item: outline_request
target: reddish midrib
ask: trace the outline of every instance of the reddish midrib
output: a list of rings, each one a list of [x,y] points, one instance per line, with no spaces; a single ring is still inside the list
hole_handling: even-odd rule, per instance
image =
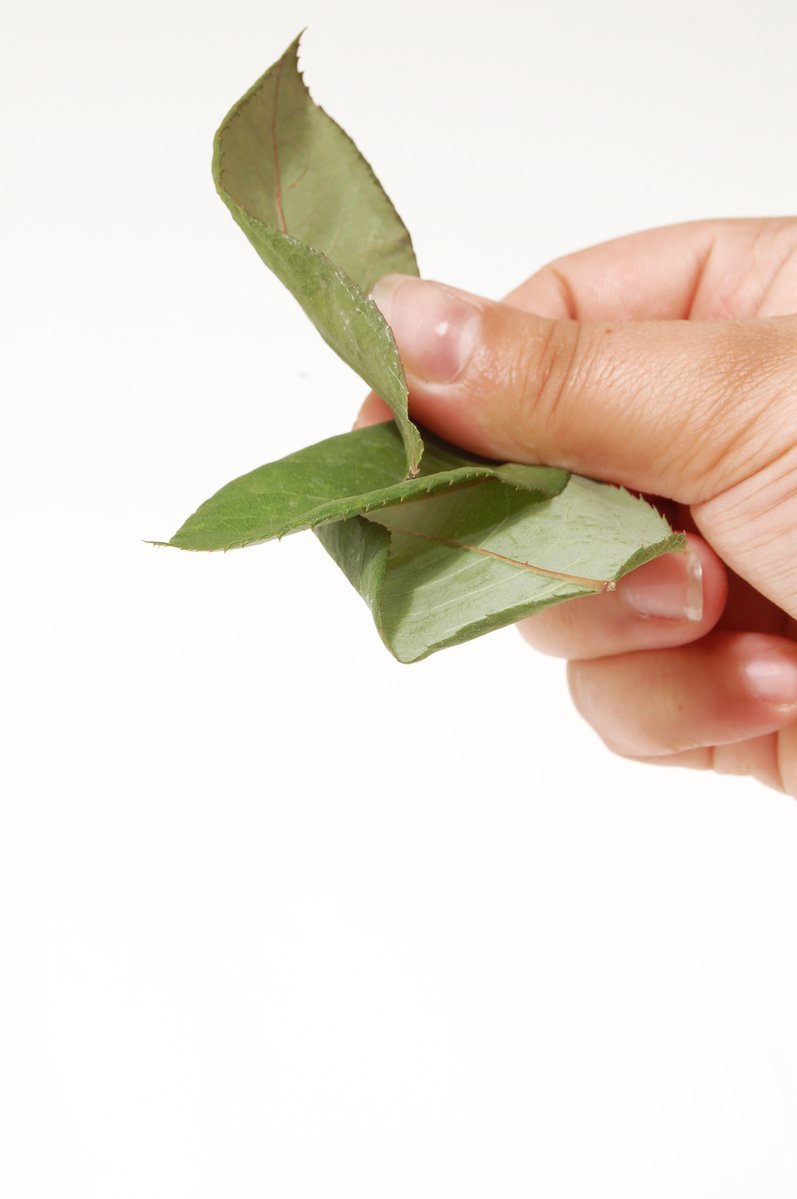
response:
[[[282,59],[278,64],[275,88],[274,105],[271,128],[275,182],[275,196],[281,232],[287,235],[287,225],[284,211],[277,139],[277,119],[279,104],[279,96],[283,63]]]
[[[615,587],[614,580],[598,580],[560,572],[515,559],[486,548],[439,536],[414,530],[394,527],[391,532],[417,537],[449,546],[466,550],[496,559],[514,567],[525,569],[536,574],[579,585],[596,592],[614,591]]]

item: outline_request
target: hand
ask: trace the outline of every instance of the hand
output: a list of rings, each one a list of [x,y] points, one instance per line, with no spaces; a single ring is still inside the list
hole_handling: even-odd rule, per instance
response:
[[[537,649],[569,658],[569,680],[576,705],[612,750],[633,759],[748,774],[797,796],[797,447],[797,315],[797,253],[797,218],[700,222],[637,234],[560,259],[529,279],[500,304],[430,282],[394,276],[379,281],[372,295],[392,327],[408,377],[411,413],[421,424],[453,443],[494,459],[552,464],[662,498],[674,526],[690,530],[690,553],[658,559],[623,579],[615,592],[555,607],[522,622],[522,633]],[[357,423],[386,419],[390,412],[371,395]]]

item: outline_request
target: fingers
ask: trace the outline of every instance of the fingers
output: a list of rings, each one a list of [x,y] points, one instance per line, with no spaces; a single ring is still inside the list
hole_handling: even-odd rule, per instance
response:
[[[533,647],[545,653],[572,659],[587,659],[687,644],[703,636],[712,629],[723,613],[727,590],[726,572],[722,563],[701,538],[690,536],[688,552],[667,555],[643,566],[623,578],[614,591],[549,608],[521,622],[518,628]]]
[[[363,403],[353,426],[354,429],[363,428],[393,419],[393,413],[385,402],[372,391]]]
[[[721,774],[751,776],[768,786],[794,794],[792,762],[795,758],[790,752],[790,735],[794,726],[788,726],[783,730],[750,739],[723,745],[709,746],[670,755],[649,758],[641,757],[636,760],[653,764],[685,767],[690,769],[711,770]]]
[[[745,322],[659,321],[582,323],[549,320],[436,284],[400,275],[380,280],[372,294],[394,332],[410,389],[412,415],[433,432],[474,452],[502,460],[544,462],[690,504],[711,498],[742,481],[785,452],[796,436],[791,382],[797,363],[797,317]]]
[[[724,222],[704,221],[637,233],[565,256],[546,266],[508,295],[504,301],[524,310],[555,319],[598,320],[686,319],[689,315],[701,276]]]
[[[572,662],[569,666],[570,687],[577,708],[611,749],[624,756],[647,759],[751,741],[788,727],[797,719],[797,646],[784,638],[752,633],[712,633],[694,644],[665,650],[649,650],[588,661]]]
[[[557,320],[601,321],[707,319],[749,319],[791,312],[797,292],[797,221],[794,217],[697,221],[635,233],[567,255],[548,264],[507,295],[504,302],[529,313]],[[755,284],[746,286],[743,276],[746,265],[755,264]],[[376,423],[371,396],[366,422]],[[379,420],[393,417],[386,405]]]
[[[567,255],[544,267],[507,296],[505,301],[525,311],[556,319],[587,321],[711,319],[749,319],[792,312],[797,286],[797,221],[793,217],[699,221],[640,232]]]

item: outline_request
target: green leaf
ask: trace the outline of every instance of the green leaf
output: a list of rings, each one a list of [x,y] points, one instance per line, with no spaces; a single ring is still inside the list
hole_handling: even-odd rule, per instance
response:
[[[391,407],[403,437],[409,474],[416,474],[423,447],[420,434],[408,417],[406,381],[393,336],[381,313],[365,294],[380,275],[390,272],[419,274],[409,234],[367,163],[345,132],[312,100],[298,69],[298,37],[283,55],[235,105],[220,126],[214,141],[213,175],[220,195],[264,262],[290,290],[331,347]]]
[[[508,467],[468,456],[427,434],[421,472],[416,478],[405,479],[402,443],[395,424],[388,422],[333,437],[261,467],[232,481],[210,498],[184,523],[168,544],[187,550],[225,550],[250,545],[331,521],[461,487],[514,472],[520,486],[543,495],[554,495],[566,485],[568,472],[541,467]]]
[[[383,641],[400,662],[411,662],[515,621],[558,602],[610,589],[622,575],[658,555],[686,548],[683,534],[674,534],[656,509],[621,489],[572,475],[562,491],[548,500],[493,478],[473,487],[320,527],[315,534],[368,602]]]
[[[233,108],[216,134],[213,170],[218,191],[261,257],[294,294],[327,341],[390,406],[397,421],[333,437],[235,479],[199,507],[168,544],[191,550],[231,549],[311,527],[370,606],[382,638],[399,661],[412,662],[553,604],[611,588],[624,573],[661,554],[686,547],[654,508],[621,489],[574,476],[554,467],[494,463],[474,457],[419,431],[408,418],[406,382],[391,331],[365,293],[379,276],[391,271],[418,274],[409,235],[369,167],[345,133],[310,98],[297,68],[298,39]]]

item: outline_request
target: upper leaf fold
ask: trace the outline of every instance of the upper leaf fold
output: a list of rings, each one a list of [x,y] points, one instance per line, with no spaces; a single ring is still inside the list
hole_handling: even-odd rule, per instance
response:
[[[313,101],[298,70],[299,37],[232,108],[215,134],[213,172],[217,190],[259,255],[295,297],[329,345],[390,406],[400,430],[406,454],[406,473],[417,474],[423,447],[421,436],[408,416],[406,380],[391,330],[366,293],[380,275],[391,272],[419,274],[409,234],[372,170],[347,134]]]

